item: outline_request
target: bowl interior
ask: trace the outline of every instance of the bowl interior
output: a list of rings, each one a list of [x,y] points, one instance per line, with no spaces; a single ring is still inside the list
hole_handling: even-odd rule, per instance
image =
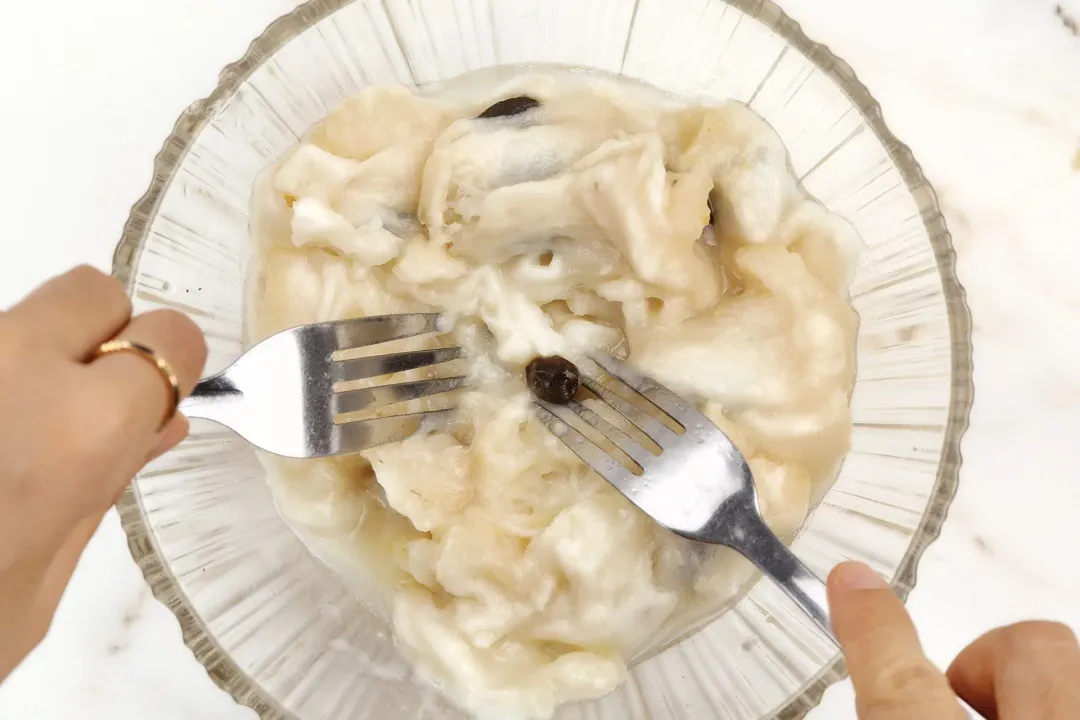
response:
[[[241,61],[224,72],[219,90],[187,111],[159,156],[153,186],[133,212],[116,255],[115,274],[127,283],[138,312],[165,306],[187,311],[207,333],[211,351],[208,372],[220,370],[243,348],[244,282],[249,264],[248,207],[255,176],[343,99],[376,82],[420,86],[484,68],[532,63],[581,66],[623,75],[687,97],[742,100],[770,123],[787,143],[796,174],[811,194],[856,225],[866,246],[851,293],[860,321],[853,447],[836,481],[792,547],[820,575],[845,558],[867,561],[907,593],[922,551],[937,535],[957,483],[959,442],[970,408],[970,320],[955,274],[951,242],[933,193],[908,150],[888,132],[875,101],[843,62],[809,39],[769,0],[471,0],[314,0],[273,25]],[[156,595],[178,615],[186,641],[221,686],[268,718],[321,719],[459,717],[433,690],[419,688],[395,647],[391,630],[308,554],[277,514],[253,451],[230,433],[213,425],[197,425],[187,443],[143,472],[118,505],[134,553]],[[635,667],[621,690],[593,704],[565,707],[560,718],[800,717],[841,672],[836,651],[776,588],[763,581],[720,618]]]

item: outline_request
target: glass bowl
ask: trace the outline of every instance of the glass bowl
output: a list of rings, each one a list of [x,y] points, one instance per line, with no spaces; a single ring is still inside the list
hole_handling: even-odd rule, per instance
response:
[[[793,169],[811,194],[856,225],[866,245],[851,293],[860,318],[853,446],[836,482],[802,529],[792,548],[820,575],[845,558],[865,561],[890,579],[903,596],[913,587],[919,558],[940,530],[957,485],[960,440],[972,402],[970,318],[955,272],[953,247],[935,196],[908,149],[887,130],[879,107],[847,65],[810,39],[770,0],[431,0],[313,0],[273,24],[241,60],[224,71],[217,91],[185,112],[157,160],[153,184],[133,211],[115,255],[114,274],[127,285],[138,312],[166,306],[188,312],[210,340],[209,372],[223,368],[243,350],[244,283],[249,263],[248,204],[256,175],[345,98],[374,83],[424,85],[487,67],[536,63],[582,66],[639,79],[677,95],[745,101],[778,131],[790,150]],[[185,641],[220,686],[267,719],[336,720],[461,717],[435,690],[418,686],[396,649],[391,628],[358,602],[339,579],[313,559],[277,514],[254,452],[242,441],[214,425],[197,425],[184,445],[143,471],[118,504],[131,548],[156,596],[177,615]],[[769,582],[759,582],[719,618],[635,666],[621,689],[599,701],[562,708],[558,718],[794,718],[803,716],[844,672],[838,654]]]

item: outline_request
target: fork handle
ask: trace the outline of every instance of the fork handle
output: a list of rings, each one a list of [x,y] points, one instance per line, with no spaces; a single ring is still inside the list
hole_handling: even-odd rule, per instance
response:
[[[728,528],[723,543],[741,553],[763,572],[774,580],[777,584],[823,631],[839,647],[832,625],[827,599],[826,584],[807,567],[771,530],[762,519],[755,514],[745,513],[745,517],[733,523],[734,527]],[[957,695],[959,704],[972,720],[980,720],[984,717]]]
[[[801,608],[830,639],[838,645],[832,626],[825,583],[812,572],[772,531],[755,513],[741,513],[742,518],[730,520],[725,528],[722,543],[741,553],[770,578]]]

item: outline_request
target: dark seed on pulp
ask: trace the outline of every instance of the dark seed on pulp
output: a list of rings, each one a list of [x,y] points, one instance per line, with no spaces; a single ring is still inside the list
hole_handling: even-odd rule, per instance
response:
[[[552,357],[539,357],[530,362],[526,369],[526,379],[528,386],[535,397],[546,402],[563,405],[568,404],[576,395],[580,387],[580,372],[573,363],[559,356]]]
[[[524,113],[541,105],[540,101],[527,96],[520,96],[503,100],[496,103],[490,107],[478,116],[479,119],[488,119],[518,115]]]

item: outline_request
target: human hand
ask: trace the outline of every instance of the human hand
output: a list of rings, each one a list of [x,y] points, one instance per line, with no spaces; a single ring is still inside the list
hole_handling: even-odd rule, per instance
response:
[[[1072,631],[1061,623],[1029,622],[993,630],[971,643],[944,674],[925,657],[909,615],[885,581],[864,564],[844,563],[833,570],[827,582],[834,629],[843,649],[855,691],[860,720],[967,720],[956,698],[960,696],[988,720],[1068,720],[1080,717],[1080,648]]]
[[[93,358],[99,345],[114,338],[138,343],[155,351],[172,366],[184,394],[190,391],[201,373],[207,353],[200,330],[183,314],[161,310],[131,318],[131,304],[119,282],[90,267],[80,267],[43,285],[21,303],[0,315],[0,681],[42,640],[77,561],[106,512],[141,466],[176,445],[187,433],[187,420],[179,414],[160,427],[172,409],[173,393],[156,366],[144,358],[126,352]]]

